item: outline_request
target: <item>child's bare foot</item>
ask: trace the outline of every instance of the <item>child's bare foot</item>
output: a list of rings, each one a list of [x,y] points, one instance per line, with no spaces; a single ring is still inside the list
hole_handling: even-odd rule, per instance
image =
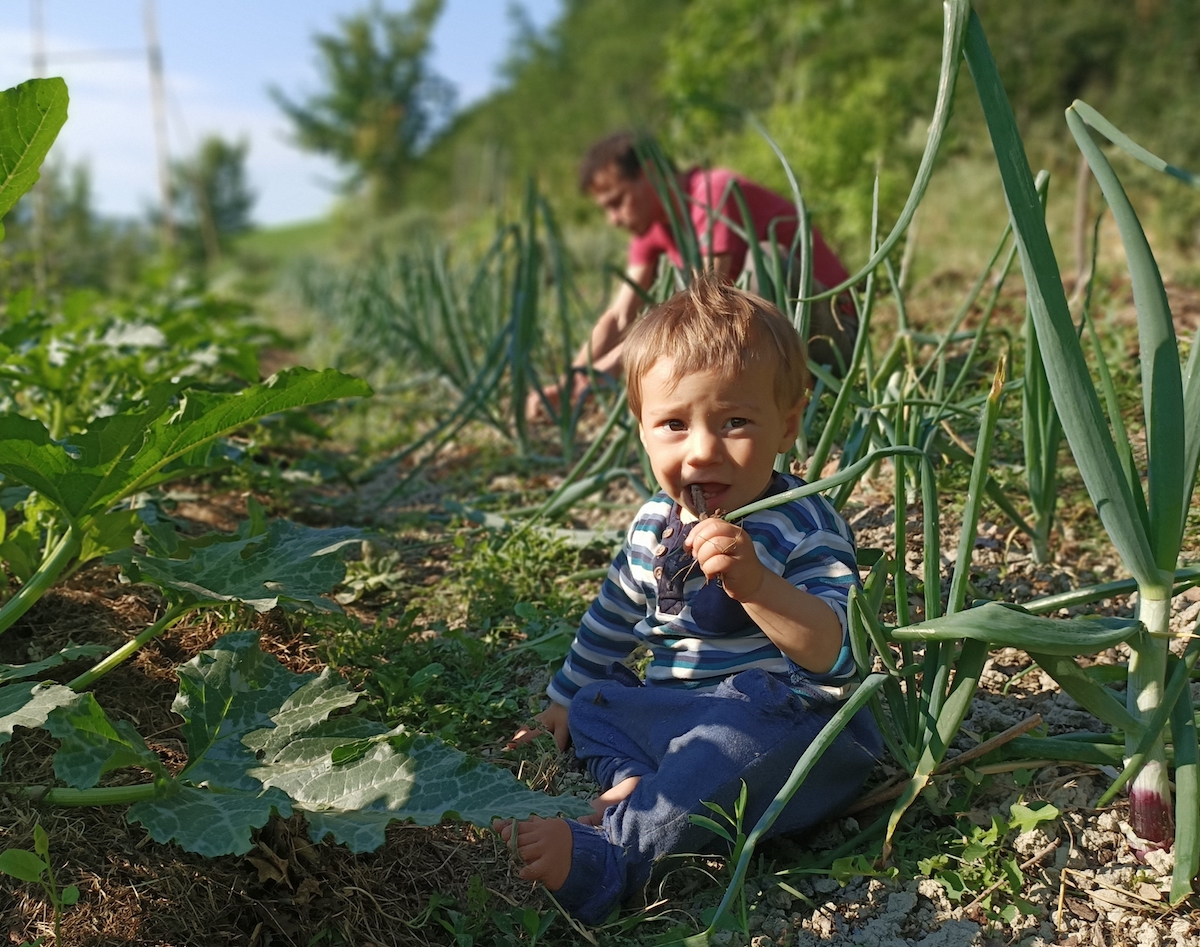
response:
[[[549,891],[557,891],[565,882],[570,871],[573,842],[570,828],[563,818],[547,819],[532,815],[528,820],[517,823],[517,852],[526,865],[519,873],[519,877],[525,880],[542,882]],[[510,842],[514,828],[513,820],[497,820],[492,824],[506,843]]]
[[[601,825],[606,808],[614,806],[630,796],[640,781],[641,776],[631,776],[623,780],[601,794],[590,802],[594,812],[577,820],[584,824],[593,825]]]

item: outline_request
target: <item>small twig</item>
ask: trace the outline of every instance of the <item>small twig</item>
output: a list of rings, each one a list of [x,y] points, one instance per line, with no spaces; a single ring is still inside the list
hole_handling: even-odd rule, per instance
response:
[[[1061,933],[1066,931],[1064,915],[1065,898],[1067,882],[1067,877],[1070,871],[1066,868],[1063,868],[1060,874],[1060,886],[1058,895],[1055,928],[1056,932]]]
[[[543,886],[543,891],[566,920],[573,929],[595,947],[599,947],[598,942],[594,936],[578,921],[573,918],[559,903],[552,893],[548,889]]]
[[[1065,761],[1049,759],[1032,759],[1011,761],[975,767],[975,772],[981,775],[992,775],[1020,770],[1036,770],[1048,766],[1061,764]]]
[[[1019,866],[1020,870],[1024,871],[1036,865],[1053,852],[1059,845],[1061,840],[1056,839]],[[993,884],[979,895],[969,904],[963,908],[964,915],[977,906],[985,899],[1001,887],[1007,883],[1007,879],[1002,879]]]
[[[907,782],[909,777],[895,777],[858,800],[840,814],[844,817],[868,809],[878,804],[897,798],[903,790],[903,786]]]
[[[941,775],[964,763],[986,754],[1017,737],[1041,725],[1042,719],[1039,714],[1035,714],[1005,731],[950,760],[944,762],[935,770],[934,775]],[[908,778],[898,777],[897,779],[878,788],[856,802],[841,814],[850,815],[884,802],[897,798],[902,794],[908,782]],[[1012,769],[1025,768],[1032,768],[1026,760],[1012,765]],[[995,765],[1004,766],[1009,766],[1009,763]]]
[[[1068,875],[1072,873],[1072,870],[1064,866],[1060,874],[1060,889],[1058,903],[1058,915],[1056,921],[1056,931],[1062,932],[1066,930],[1063,918],[1063,914]],[[1068,821],[1063,819],[1063,826],[1069,837],[1068,863],[1076,850],[1073,832]]]
[[[1025,733],[1041,725],[1042,721],[1040,714],[1035,714],[1030,717],[1011,727],[994,737],[987,740],[951,759],[938,768],[939,773],[952,769],[964,763],[984,755]]]

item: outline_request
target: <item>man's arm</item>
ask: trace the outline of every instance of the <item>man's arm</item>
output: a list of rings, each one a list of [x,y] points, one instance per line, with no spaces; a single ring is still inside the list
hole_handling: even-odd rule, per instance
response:
[[[648,264],[632,264],[627,271],[627,279],[622,281],[608,308],[598,319],[592,331],[589,341],[581,347],[573,363],[575,367],[587,368],[589,361],[594,370],[616,374],[621,369],[621,350],[624,337],[643,305],[643,298],[634,286],[647,291],[654,281],[655,267]]]
[[[649,264],[632,264],[627,271],[627,280],[622,282],[609,307],[598,319],[587,342],[580,348],[572,363],[574,368],[586,369],[590,363],[594,371],[618,375],[621,370],[621,354],[623,338],[642,307],[643,299],[630,282],[646,290],[654,283],[655,267]],[[572,401],[581,395],[590,382],[585,373],[575,373],[573,377],[547,386],[544,390],[545,399],[554,407],[558,407],[564,391],[569,391]],[[538,391],[531,391],[527,397],[526,415],[532,422],[542,415],[542,401]]]
[[[587,368],[590,353],[592,368],[598,372],[619,373],[621,369],[621,354],[624,337],[643,305],[644,299],[630,284],[631,282],[647,291],[654,281],[656,267],[645,263],[628,267],[626,282],[622,282],[609,307],[597,320],[590,339],[579,351],[573,363],[575,367]],[[731,280],[737,275],[732,273],[732,255],[718,254],[708,259],[707,263],[709,271],[726,280]]]

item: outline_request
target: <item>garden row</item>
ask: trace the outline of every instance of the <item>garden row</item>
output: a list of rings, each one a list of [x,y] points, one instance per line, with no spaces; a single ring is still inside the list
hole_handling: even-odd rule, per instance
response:
[[[1122,768],[1103,800],[1129,787],[1132,828],[1149,845],[1176,845],[1171,902],[1187,899],[1200,866],[1200,793],[1195,713],[1189,687],[1200,644],[1170,650],[1171,597],[1200,579],[1180,562],[1200,452],[1200,346],[1182,363],[1162,280],[1136,216],[1094,133],[1143,163],[1195,185],[1194,178],[1142,150],[1082,102],[1068,110],[1067,122],[1116,219],[1128,259],[1138,313],[1144,441],[1133,435],[1090,311],[1090,285],[1069,304],[1045,227],[1046,176],[1032,174],[978,20],[964,0],[947,0],[940,87],[921,166],[905,209],[886,237],[873,219],[869,261],[847,283],[858,306],[862,331],[844,372],[821,369],[790,463],[811,474],[808,486],[728,514],[728,518],[819,491],[841,508],[864,476],[886,459],[894,470],[893,556],[862,548],[866,582],[851,600],[851,640],[863,683],[809,750],[758,825],[741,827],[726,898],[697,943],[709,938],[737,897],[759,840],[850,715],[870,706],[902,775],[893,809],[848,845],[861,850],[881,836],[884,861],[901,818],[934,776],[968,713],[990,650],[1018,647],[1113,733],[1010,739],[990,757],[1116,762]],[[361,852],[379,846],[388,823],[575,812],[578,800],[534,793],[497,767],[479,766],[436,739],[346,712],[361,696],[330,674],[294,674],[260,651],[251,633],[233,632],[180,667],[175,711],[184,721],[188,762],[169,770],[129,724],[111,721],[90,691],[95,682],[185,616],[241,603],[256,609],[335,610],[326,595],[345,578],[341,552],[365,537],[350,527],[320,530],[266,517],[256,505],[237,532],[193,537],[177,531],[162,494],[169,482],[253,461],[256,441],[312,425],[298,413],[335,400],[370,396],[366,383],[334,370],[289,369],[259,383],[256,353],[265,337],[243,314],[200,294],[164,288],[138,302],[119,304],[79,297],[48,312],[31,294],[9,301],[0,339],[0,502],[6,515],[0,553],[15,589],[0,608],[0,634],[11,627],[55,584],[100,557],[161,590],[168,607],[158,619],[115,651],[86,642],[24,664],[0,667],[0,745],[19,727],[44,727],[58,742],[53,769],[62,786],[19,789],[47,805],[121,805],[155,837],[206,855],[245,851],[272,814],[303,813],[314,841],[330,836]],[[434,424],[357,477],[385,503],[402,496],[471,423],[512,442],[527,469],[546,462],[523,413],[527,396],[564,371],[585,312],[552,211],[530,187],[520,222],[502,228],[480,261],[466,271],[442,249],[421,247],[349,273],[311,273],[302,286],[310,303],[353,344],[344,350],[387,383],[403,377],[452,395]],[[943,330],[928,334],[911,326],[892,256],[926,190],[951,113],[964,56],[987,118],[1011,215],[991,258]],[[1027,538],[1039,562],[1051,556],[1064,436],[1112,544],[1132,578],[1014,605],[977,601],[968,580],[984,503],[994,503]],[[593,383],[603,420],[596,428],[577,404],[551,410],[559,463],[570,468],[553,491],[529,508],[491,512],[461,508],[501,550],[554,524],[620,480],[644,496],[655,486],[621,392]],[[66,114],[66,89],[59,80],[34,80],[3,94],[0,123],[6,174],[0,189],[1,213],[30,185]],[[936,463],[944,457],[971,470],[948,586],[944,588]],[[1027,299],[1019,377],[1009,353],[995,354],[990,322],[1018,258]],[[807,226],[797,248],[806,268],[799,302],[789,300],[769,255],[755,254],[758,281],[805,330],[811,307]],[[1138,619],[1040,617],[1137,589]],[[663,274],[650,299],[663,298],[704,264],[697,235],[673,220],[685,266]],[[1024,452],[1019,493],[991,459],[998,430],[1016,429]],[[924,571],[911,577],[905,562],[910,501],[920,499]],[[30,880],[48,880],[46,855],[8,850],[0,866]],[[1075,660],[1125,642],[1132,650],[1128,668],[1100,671]],[[896,333],[884,349],[871,319],[885,304],[896,312]],[[61,683],[45,678],[86,656],[93,666]],[[101,785],[108,773],[133,768],[144,782]],[[1005,401],[1021,403],[1016,424],[1004,414]]]

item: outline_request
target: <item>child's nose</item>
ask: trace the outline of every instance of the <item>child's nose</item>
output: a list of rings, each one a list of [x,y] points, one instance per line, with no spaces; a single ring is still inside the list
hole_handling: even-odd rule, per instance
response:
[[[694,466],[704,466],[716,462],[719,458],[719,439],[711,432],[702,428],[697,428],[692,431],[688,439],[688,462]]]

